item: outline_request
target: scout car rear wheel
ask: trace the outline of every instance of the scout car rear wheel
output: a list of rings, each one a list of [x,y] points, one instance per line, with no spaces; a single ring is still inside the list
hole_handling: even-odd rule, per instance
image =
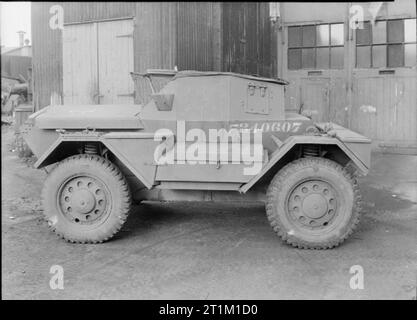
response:
[[[360,209],[360,195],[357,183],[353,176],[342,166],[328,159],[311,157],[297,160],[287,165],[277,173],[271,182],[267,192],[266,212],[272,227],[283,240],[292,245],[300,248],[323,249],[331,248],[339,245],[353,232],[359,221]]]
[[[44,211],[44,215],[51,229],[61,237],[71,242],[88,243],[103,242],[113,237],[121,228],[129,214],[131,199],[128,185],[121,171],[109,161],[96,155],[77,155],[68,158],[59,163],[49,175],[46,180],[42,194]]]

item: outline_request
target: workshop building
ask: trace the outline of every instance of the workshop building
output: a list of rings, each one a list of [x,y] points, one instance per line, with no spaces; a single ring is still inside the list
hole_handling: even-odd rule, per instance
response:
[[[144,73],[149,68],[212,71],[228,71],[270,77],[282,77],[290,82],[285,93],[285,106],[287,110],[310,114],[315,120],[336,122],[371,138],[376,148],[398,152],[417,153],[417,125],[416,4],[415,0],[397,0],[393,2],[365,3],[224,3],[217,2],[189,3],[170,2],[164,3],[132,2],[58,2],[32,3],[32,33],[34,100],[36,110],[52,103],[134,103],[134,85],[130,72]]]

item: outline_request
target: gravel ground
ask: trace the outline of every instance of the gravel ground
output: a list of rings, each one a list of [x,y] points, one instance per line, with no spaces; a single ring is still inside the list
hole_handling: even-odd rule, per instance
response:
[[[193,204],[185,203],[171,204],[149,203],[136,207],[122,231],[110,242],[97,245],[80,245],[68,244],[51,233],[41,218],[40,192],[46,175],[44,171],[31,168],[32,161],[24,161],[11,151],[12,127],[2,125],[2,299],[261,299],[416,299],[417,269],[417,156],[373,154],[371,173],[360,182],[364,200],[364,213],[357,232],[341,246],[332,250],[320,251],[298,250],[283,244],[270,228],[261,205],[255,204],[248,206],[228,204]],[[58,264],[64,268],[64,289],[51,290],[49,284],[51,278],[50,267]],[[361,265],[364,271],[364,289],[350,289],[350,268],[354,265]]]

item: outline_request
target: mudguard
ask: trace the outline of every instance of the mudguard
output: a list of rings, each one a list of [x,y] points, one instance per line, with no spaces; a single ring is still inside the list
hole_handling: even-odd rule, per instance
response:
[[[333,145],[338,146],[354,164],[361,174],[365,175],[368,173],[370,165],[371,144],[371,140],[354,132],[340,126],[331,124],[333,129],[333,130],[327,132],[325,136],[321,135],[317,136],[291,136],[283,142],[283,143],[271,156],[269,161],[256,176],[255,176],[247,183],[241,186],[239,191],[245,193],[258,181],[283,157],[297,144]],[[321,128],[319,123],[318,127]]]

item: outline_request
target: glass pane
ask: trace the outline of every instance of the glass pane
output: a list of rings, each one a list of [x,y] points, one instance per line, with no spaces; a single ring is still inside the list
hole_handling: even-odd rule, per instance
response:
[[[399,42],[403,42],[404,38],[404,24],[403,20],[390,20],[387,22],[388,36],[388,42],[391,43]]]
[[[356,64],[357,68],[369,68],[371,65],[371,47],[369,46],[364,46],[362,47],[357,47],[356,50]]]
[[[360,44],[367,45],[371,44],[371,26],[370,22],[364,22],[363,25],[363,29],[356,29],[356,44]]]
[[[377,21],[375,25],[374,24],[372,32],[373,38],[373,43],[376,44],[382,43],[386,43],[386,21]]]
[[[343,45],[344,43],[344,25],[342,24],[332,24],[331,27],[331,45]]]
[[[386,45],[380,45],[376,46],[373,46],[372,51],[372,59],[373,67],[379,68],[388,66],[387,65],[386,62]]]
[[[343,68],[344,56],[344,47],[334,47],[332,48],[331,49],[331,56],[330,54],[331,62],[331,68],[334,69],[339,69]]]
[[[390,45],[388,47],[388,67],[400,67],[404,65],[404,48],[402,44]]]
[[[405,47],[405,66],[416,66],[417,64],[417,60],[416,51],[417,45],[415,44],[406,44]]]
[[[316,42],[315,40],[316,32],[316,27],[314,26],[303,26],[302,37],[303,47],[314,47]]]
[[[302,68],[305,69],[310,68],[314,68],[315,66],[315,49],[302,49]]]
[[[317,46],[328,46],[329,44],[329,25],[318,25],[317,28]]]
[[[329,67],[329,61],[330,55],[329,48],[317,48],[316,51],[317,69],[328,69]]]
[[[297,69],[301,69],[301,49],[289,49],[288,52],[288,69],[294,70]]]
[[[289,27],[288,30],[288,46],[291,47],[300,47],[301,45],[301,27]]]
[[[407,20],[404,20],[405,35],[404,33],[405,42],[416,42],[417,35],[415,34],[417,33],[416,28],[416,19],[405,19]]]

